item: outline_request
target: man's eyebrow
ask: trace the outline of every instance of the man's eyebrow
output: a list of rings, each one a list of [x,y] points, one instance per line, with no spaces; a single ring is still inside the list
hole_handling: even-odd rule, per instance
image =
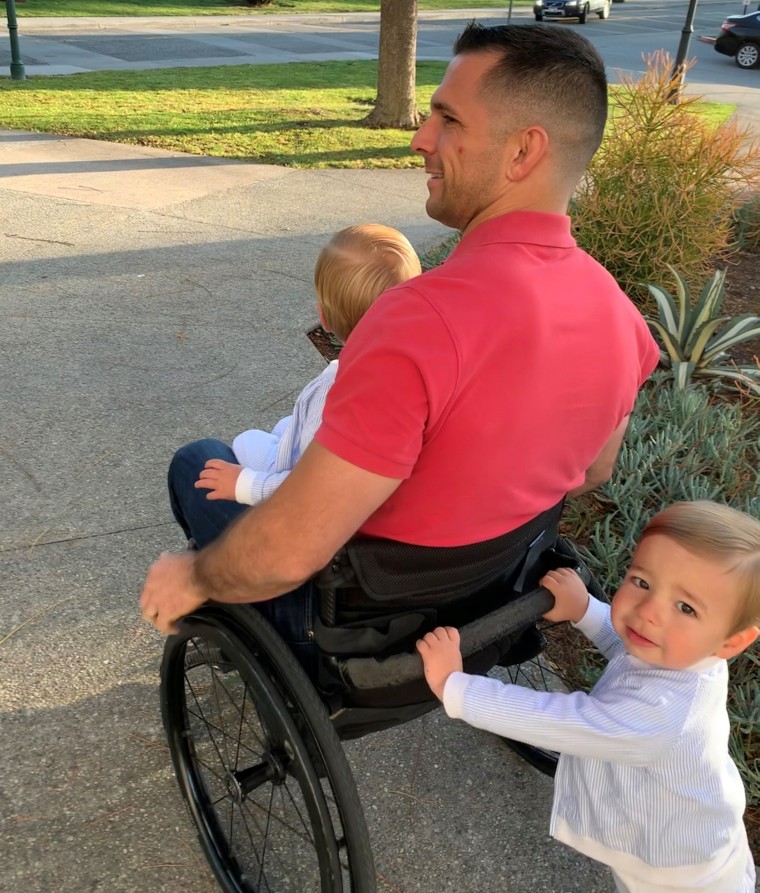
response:
[[[440,100],[433,98],[430,103],[430,106],[433,110],[450,114],[456,118],[456,114],[451,106],[445,103]]]

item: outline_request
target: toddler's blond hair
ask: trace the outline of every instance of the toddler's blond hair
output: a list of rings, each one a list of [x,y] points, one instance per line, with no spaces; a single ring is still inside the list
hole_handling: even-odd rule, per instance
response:
[[[320,253],[315,270],[315,286],[319,305],[326,325],[343,343],[374,300],[387,289],[421,273],[420,261],[410,243],[402,233],[390,227],[377,224],[363,224],[345,228],[334,235]]]
[[[659,534],[670,537],[685,549],[701,557],[713,559],[739,580],[740,590],[739,615],[732,633],[753,626],[760,626],[760,521],[746,513],[721,504],[709,501],[677,502],[654,516],[642,533],[642,539],[648,535]]]

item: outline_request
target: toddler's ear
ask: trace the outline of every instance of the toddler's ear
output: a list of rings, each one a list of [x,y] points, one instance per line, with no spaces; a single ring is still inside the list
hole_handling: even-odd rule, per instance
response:
[[[328,333],[332,332],[332,331],[325,318],[325,315],[321,306],[317,305],[318,313],[320,324],[323,330]]]
[[[735,633],[727,639],[719,649],[715,652],[715,656],[727,659],[732,658],[748,648],[760,635],[760,628],[753,626],[749,626]]]

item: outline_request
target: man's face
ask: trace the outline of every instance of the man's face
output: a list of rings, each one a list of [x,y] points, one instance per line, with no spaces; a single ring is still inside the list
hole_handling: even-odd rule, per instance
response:
[[[504,176],[505,140],[497,138],[493,111],[488,109],[480,93],[481,80],[496,62],[497,56],[491,52],[463,54],[455,57],[449,65],[442,82],[431,98],[431,114],[416,133],[411,144],[412,150],[421,154],[425,160],[425,169],[430,176],[427,183],[429,195],[426,205],[428,216],[446,225],[463,231],[497,199],[507,184]]]

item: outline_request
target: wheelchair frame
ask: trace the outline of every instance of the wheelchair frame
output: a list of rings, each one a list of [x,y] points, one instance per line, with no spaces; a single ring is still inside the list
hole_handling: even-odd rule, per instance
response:
[[[483,551],[456,566],[463,549],[443,550],[418,550],[424,573],[411,573],[391,547],[392,562],[382,562],[389,550],[375,542],[351,544],[314,581],[320,589],[320,619],[314,640],[320,649],[317,671],[312,681],[286,644],[253,605],[208,605],[180,621],[178,634],[167,638],[161,672],[162,713],[175,771],[210,866],[225,893],[373,893],[377,889],[369,835],[353,777],[340,742],[406,722],[439,706],[423,678],[421,660],[413,650],[414,641],[434,626],[465,616],[473,605],[479,606],[478,616],[460,626],[465,671],[477,673],[526,659],[517,642],[526,629],[535,632],[535,621],[550,609],[554,598],[536,583],[549,567],[578,564],[577,556],[555,551],[561,504]],[[441,603],[435,598],[441,588],[458,576]],[[351,649],[351,634],[359,644]]]

